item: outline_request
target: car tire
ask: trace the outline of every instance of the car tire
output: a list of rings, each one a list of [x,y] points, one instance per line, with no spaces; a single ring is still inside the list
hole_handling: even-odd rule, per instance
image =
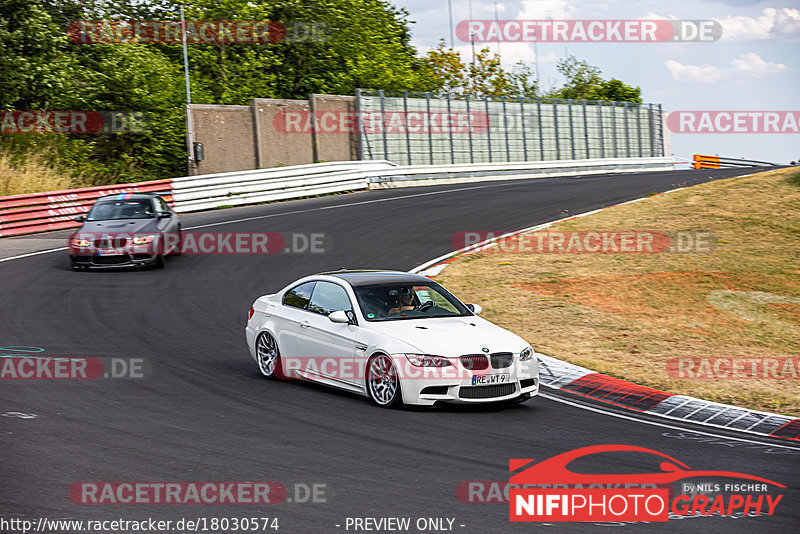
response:
[[[174,256],[178,256],[182,255],[183,239],[183,232],[180,227],[177,232],[178,234],[178,242],[173,250],[170,255]]]
[[[366,370],[366,387],[368,395],[372,402],[378,406],[385,408],[395,408],[401,406],[403,403],[400,379],[393,361],[389,356],[382,354],[378,354],[371,357],[368,362]]]
[[[268,332],[263,332],[257,338],[255,347],[258,367],[261,374],[264,378],[281,379],[285,378],[283,371],[278,344],[274,337]]]
[[[165,268],[166,264],[165,256],[160,254],[158,255],[157,255],[153,263],[153,264],[157,269],[161,269]]]

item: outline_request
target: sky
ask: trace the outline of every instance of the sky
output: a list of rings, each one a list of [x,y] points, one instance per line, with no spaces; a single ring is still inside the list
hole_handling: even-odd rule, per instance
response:
[[[742,112],[792,111],[795,117],[800,116],[800,0],[782,0],[778,2],[731,0],[716,2],[692,0],[648,0],[626,1],[604,0],[519,0],[515,1],[451,0],[454,26],[463,20],[638,20],[710,20],[719,22],[722,29],[721,38],[712,42],[538,42],[536,47],[541,84],[543,88],[560,87],[565,81],[554,68],[557,60],[569,53],[600,68],[604,79],[617,78],[630,85],[641,87],[643,102],[661,104],[666,111],[726,112]],[[702,133],[670,132],[671,153],[690,160],[694,153],[761,160],[783,164],[800,160],[800,133],[794,133],[790,123],[785,129],[791,133]],[[448,0],[392,0],[393,4],[410,12],[412,43],[422,55],[444,39],[451,45]],[[509,68],[521,60],[533,67],[536,59],[533,42],[503,42],[483,44],[500,53],[504,67]],[[455,47],[466,60],[471,57],[471,46],[455,35]],[[733,123],[723,121],[728,116],[719,116],[723,128]],[[703,115],[695,114],[698,127]]]

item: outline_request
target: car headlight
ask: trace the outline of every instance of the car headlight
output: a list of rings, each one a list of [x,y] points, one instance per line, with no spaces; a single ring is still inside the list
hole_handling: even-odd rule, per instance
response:
[[[77,248],[83,248],[90,247],[91,245],[91,240],[87,239],[77,238],[73,238],[72,241],[72,246],[76,247]]]
[[[444,367],[453,365],[448,359],[440,356],[423,354],[405,354],[406,357],[412,365],[420,367]]]
[[[151,243],[154,241],[155,237],[154,235],[144,235],[140,236],[135,236],[133,239],[133,243],[136,245],[142,245]]]
[[[534,354],[533,348],[529,346],[524,349],[520,352],[520,361],[527,361],[532,359]]]

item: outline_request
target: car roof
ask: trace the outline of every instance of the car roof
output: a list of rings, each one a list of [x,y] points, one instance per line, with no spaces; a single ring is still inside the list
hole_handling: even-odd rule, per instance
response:
[[[124,196],[124,200],[140,200],[151,199],[161,194],[153,192],[126,192],[124,193],[118,193],[106,195],[98,198],[97,201],[112,200],[122,200]]]
[[[329,272],[318,273],[318,276],[329,276],[341,279],[354,287],[387,283],[408,284],[427,284],[432,283],[431,279],[421,275],[398,271],[378,270],[360,270],[354,271],[341,270]]]

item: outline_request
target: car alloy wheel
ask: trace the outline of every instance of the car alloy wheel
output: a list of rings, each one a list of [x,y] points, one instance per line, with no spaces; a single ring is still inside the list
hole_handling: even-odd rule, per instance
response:
[[[269,378],[283,378],[280,360],[280,353],[275,338],[270,334],[265,332],[259,335],[256,344],[256,351],[258,367],[262,375]]]
[[[402,403],[402,396],[399,377],[392,359],[386,355],[381,354],[372,357],[368,362],[367,385],[368,393],[372,401],[376,404],[382,407],[393,407]]]

